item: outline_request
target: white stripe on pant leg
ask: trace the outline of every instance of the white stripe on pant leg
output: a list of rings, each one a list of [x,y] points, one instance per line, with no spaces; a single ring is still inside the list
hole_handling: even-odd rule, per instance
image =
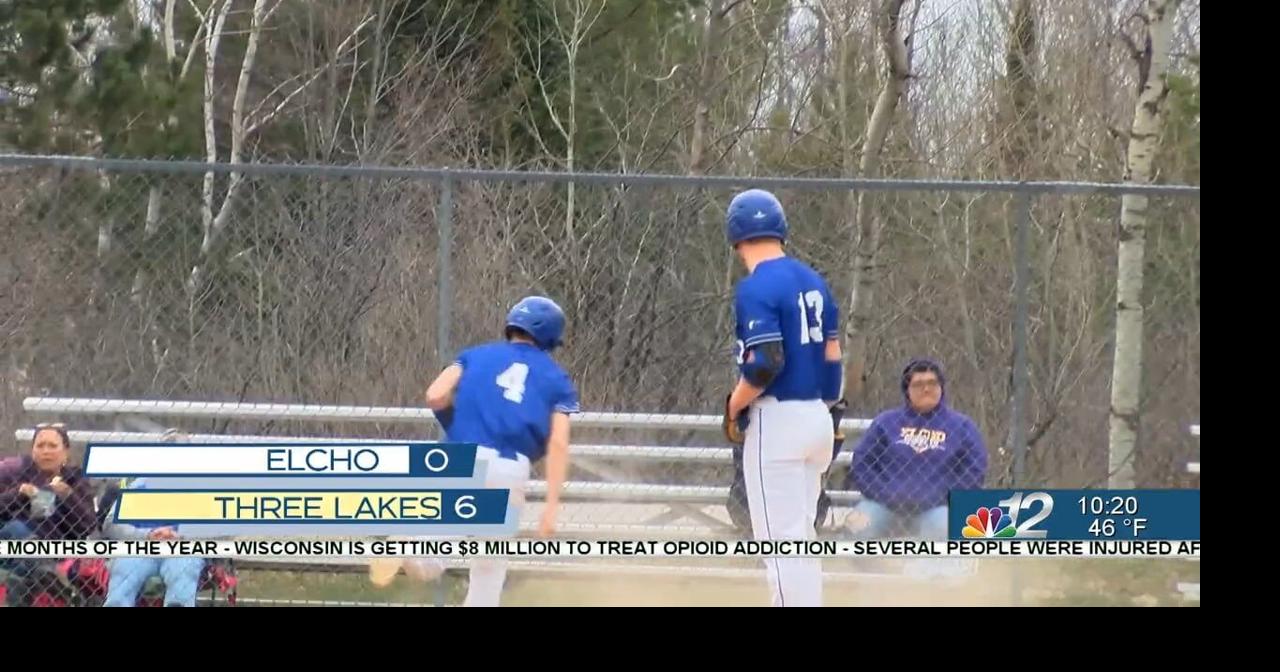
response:
[[[757,450],[756,473],[758,477],[759,504],[764,524],[764,540],[775,540],[774,530],[770,516],[769,490],[764,473],[764,469],[769,457],[764,452],[766,443],[763,426],[765,412],[763,408],[756,408],[757,420],[756,426]],[[783,571],[778,558],[770,558],[765,560],[767,567],[767,576],[773,588],[773,602],[775,606],[786,606],[786,595],[783,583]],[[775,492],[775,507],[777,504],[777,493]],[[761,540],[761,535],[757,533],[756,538]]]
[[[762,423],[763,409],[753,405],[748,411],[750,421],[746,431],[743,458],[744,482],[747,492],[753,539],[762,541],[771,540],[773,536],[768,515],[767,498],[765,494],[762,473],[763,428]],[[781,591],[780,577],[775,559],[763,559],[766,572],[766,583],[771,596],[771,602],[775,605],[784,600]]]

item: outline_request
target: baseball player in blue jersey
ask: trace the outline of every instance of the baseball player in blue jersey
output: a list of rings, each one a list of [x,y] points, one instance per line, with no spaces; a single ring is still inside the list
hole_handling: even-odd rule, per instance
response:
[[[579,412],[578,395],[570,378],[550,354],[560,343],[566,320],[560,307],[547,297],[525,297],[510,310],[505,325],[505,340],[469,347],[428,386],[426,403],[440,421],[450,442],[477,444],[477,462],[487,462],[485,487],[510,489],[511,507],[521,509],[532,465],[546,456],[547,493],[538,533],[545,537],[554,533],[561,489],[567,473],[571,414]],[[498,606],[506,576],[506,558],[476,558],[470,566],[470,584],[464,606]],[[406,565],[407,573],[421,579],[435,578],[444,567],[436,560],[415,560]]]
[[[815,270],[784,253],[788,227],[780,202],[769,192],[752,189],[736,195],[727,211],[727,236],[749,273],[735,288],[735,308],[739,381],[727,400],[723,426],[729,441],[744,444],[744,469],[753,534],[756,540],[813,540],[821,476],[831,464],[834,435],[831,406],[841,398],[843,378],[837,309],[826,282]],[[774,606],[822,606],[822,572],[819,558],[767,559],[766,566]]]

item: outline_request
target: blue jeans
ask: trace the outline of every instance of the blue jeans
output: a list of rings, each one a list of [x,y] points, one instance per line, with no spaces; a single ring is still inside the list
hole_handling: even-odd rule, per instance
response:
[[[853,509],[846,520],[845,525],[855,539],[873,539],[900,536],[913,536],[924,539],[945,540],[947,536],[947,524],[948,508],[944,504],[914,515],[901,515],[874,501],[864,500]]]
[[[114,560],[111,567],[107,595],[104,606],[111,607],[134,607],[140,592],[150,577],[159,575],[164,582],[166,591],[164,606],[194,607],[205,560],[201,558],[164,558],[122,557]]]
[[[42,561],[24,558],[0,558],[0,568],[8,571],[9,575],[6,581],[6,605],[11,606],[28,606],[36,588],[30,577]],[[26,539],[33,536],[34,532],[26,522],[19,520],[11,520],[0,527],[0,540],[9,540]]]
[[[13,540],[30,538],[34,533],[28,524],[20,520],[11,520],[0,527],[0,540]],[[0,558],[0,568],[20,576],[28,574],[32,563],[31,559],[13,558]]]

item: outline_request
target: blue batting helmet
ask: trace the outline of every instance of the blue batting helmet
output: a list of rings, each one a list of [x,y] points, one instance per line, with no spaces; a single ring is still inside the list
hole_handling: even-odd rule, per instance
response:
[[[549,351],[560,345],[565,325],[565,315],[559,306],[549,298],[538,296],[530,296],[521,300],[509,311],[506,322],[506,327],[515,327],[529,334],[540,348]]]
[[[769,192],[757,189],[751,189],[737,194],[730,203],[727,213],[727,235],[731,246],[748,239],[768,237],[786,241],[788,227],[783,209],[777,198]]]

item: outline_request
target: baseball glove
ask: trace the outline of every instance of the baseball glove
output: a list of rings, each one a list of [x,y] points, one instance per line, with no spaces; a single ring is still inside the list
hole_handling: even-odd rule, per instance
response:
[[[833,452],[833,458],[840,450],[846,437],[843,433],[840,426],[848,406],[847,401],[843,398],[831,406],[830,410],[833,426],[834,439]]]
[[[845,438],[840,426],[848,406],[847,401],[843,398],[831,406],[830,411],[833,427],[834,436],[832,457],[833,461],[842,449]],[[828,516],[832,503],[825,486],[829,474],[829,470],[822,475],[823,486],[820,491],[817,506],[817,514],[815,522],[815,529],[820,530]]]
[[[722,424],[722,428],[726,438],[731,444],[738,445],[742,445],[745,441],[745,432],[748,425],[748,415],[745,413],[740,413],[736,416],[729,416],[729,402],[732,395],[726,397]]]

